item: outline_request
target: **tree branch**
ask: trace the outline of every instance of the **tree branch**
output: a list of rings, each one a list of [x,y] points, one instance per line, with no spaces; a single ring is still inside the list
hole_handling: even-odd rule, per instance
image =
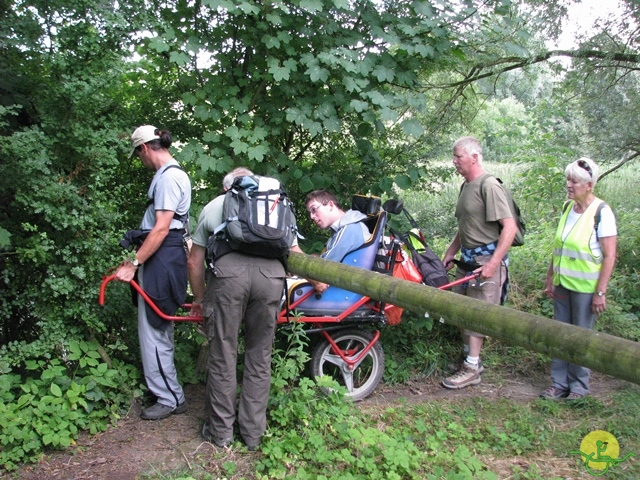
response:
[[[601,175],[600,175],[598,180],[600,180],[606,176],[614,172],[633,160],[634,159],[638,157],[640,157],[640,151],[636,151],[630,156],[623,160],[615,166],[605,172]]]
[[[640,54],[617,52],[605,52],[597,50],[552,50],[530,58],[514,57],[508,57],[485,63],[472,66],[471,70],[461,81],[441,86],[446,88],[459,87],[463,87],[481,79],[499,75],[505,72],[525,67],[525,66],[547,61],[553,57],[567,57],[579,59],[602,59],[614,62],[621,62],[633,64],[638,64],[638,66],[627,66],[631,69],[636,69],[640,68]],[[620,67],[620,64],[610,65],[601,65],[601,67]],[[496,66],[508,64],[501,68],[494,69]]]

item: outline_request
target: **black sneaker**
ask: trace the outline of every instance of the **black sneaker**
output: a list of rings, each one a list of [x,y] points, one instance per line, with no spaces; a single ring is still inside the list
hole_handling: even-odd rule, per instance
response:
[[[142,411],[140,417],[145,420],[158,420],[166,418],[170,416],[176,409],[159,403],[157,403],[152,406],[147,408]]]

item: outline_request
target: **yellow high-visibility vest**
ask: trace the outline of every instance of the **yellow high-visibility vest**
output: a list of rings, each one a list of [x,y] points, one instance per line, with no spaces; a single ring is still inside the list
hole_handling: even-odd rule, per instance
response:
[[[562,234],[569,214],[575,203],[573,200],[562,214],[555,237],[555,243],[553,255],[553,261],[554,285],[561,285],[569,290],[584,293],[594,293],[600,273],[603,258],[602,253],[598,256],[594,255],[590,247],[590,240],[595,228],[595,214],[602,200],[595,199],[581,216],[573,227],[564,241],[562,239]]]

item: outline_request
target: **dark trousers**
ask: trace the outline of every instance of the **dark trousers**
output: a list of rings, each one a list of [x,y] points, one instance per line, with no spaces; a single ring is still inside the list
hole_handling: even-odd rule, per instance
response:
[[[561,286],[554,286],[554,319],[569,324],[588,329],[593,329],[597,315],[592,312],[591,307],[593,294],[571,291]],[[589,393],[590,369],[559,359],[553,359],[551,365],[552,385],[558,388],[585,395]]]
[[[278,309],[284,287],[285,271],[280,261],[234,253],[225,254],[217,260],[214,275],[208,275],[207,288],[203,305],[209,344],[206,412],[209,432],[220,439],[233,437],[233,424],[236,418],[237,381],[236,372],[239,330],[244,321],[244,370],[237,414],[240,433],[247,444],[257,444],[266,430],[266,411],[270,388],[271,372],[271,356]]]

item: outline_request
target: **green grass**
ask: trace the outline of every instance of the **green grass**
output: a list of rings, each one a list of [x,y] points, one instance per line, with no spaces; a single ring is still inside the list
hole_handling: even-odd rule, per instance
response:
[[[600,180],[596,186],[596,195],[606,201],[615,211],[619,209],[632,210],[640,208],[640,197],[638,194],[637,179],[640,178],[640,166],[637,162],[628,165],[608,175]],[[603,168],[599,174],[605,173]]]
[[[595,430],[603,430],[613,435],[620,445],[619,459],[631,452],[640,456],[640,387],[624,384],[604,397],[590,397],[574,403],[538,399],[526,400],[470,391],[439,397],[430,396],[427,400],[401,399],[382,404],[345,404],[335,395],[327,397],[308,382],[289,390],[279,405],[276,419],[285,422],[275,425],[273,416],[261,452],[247,455],[240,446],[229,452],[198,454],[191,462],[191,470],[170,473],[151,472],[143,478],[174,479],[206,479],[219,478],[238,479],[307,478],[346,479],[518,479],[589,478],[577,452],[584,437]],[[630,458],[611,469],[604,478],[640,479],[640,463],[637,458]],[[502,380],[503,373],[492,367],[487,388],[495,388]],[[515,365],[504,365],[507,370],[515,370]]]
[[[377,407],[365,408],[363,414],[373,416],[388,431],[393,429],[405,438],[410,438],[430,459],[431,468],[441,467],[446,471],[456,467],[456,452],[463,448],[469,449],[478,460],[501,478],[509,478],[519,470],[521,476],[533,468],[537,473],[530,477],[523,476],[519,478],[553,478],[563,470],[571,469],[573,478],[584,472],[578,456],[570,453],[580,449],[580,443],[586,434],[597,429],[605,430],[615,436],[619,443],[621,456],[629,452],[640,452],[639,434],[640,396],[638,387],[630,386],[614,393],[606,402],[590,397],[579,403],[555,402],[537,399],[525,403],[503,398],[493,399],[470,397],[454,400],[441,400],[390,408],[378,411]],[[640,464],[632,458],[615,468],[615,478],[639,478]]]

